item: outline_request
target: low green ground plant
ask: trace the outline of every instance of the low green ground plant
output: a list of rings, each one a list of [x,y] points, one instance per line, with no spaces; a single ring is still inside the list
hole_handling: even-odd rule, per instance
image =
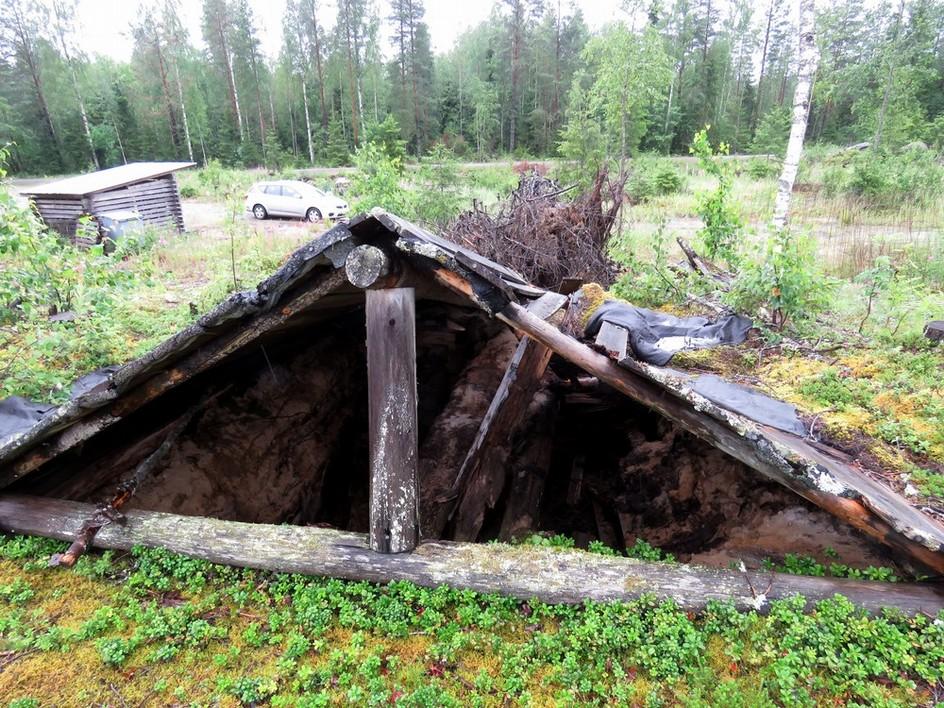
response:
[[[0,693],[18,705],[147,701],[281,706],[352,705],[603,705],[618,704],[723,706],[847,704],[901,706],[930,701],[944,674],[944,616],[866,615],[840,596],[819,602],[809,611],[802,597],[773,602],[766,617],[712,601],[701,613],[684,612],[673,602],[647,597],[631,602],[555,605],[439,587],[429,590],[403,581],[382,585],[237,569],[139,547],[130,552],[84,555],[73,571],[47,568],[46,559],[65,545],[48,539],[8,536],[0,538],[0,572],[11,591],[0,594],[0,640],[16,664],[0,674]],[[640,556],[655,559],[653,547],[638,543]],[[792,559],[793,570],[820,570]]]

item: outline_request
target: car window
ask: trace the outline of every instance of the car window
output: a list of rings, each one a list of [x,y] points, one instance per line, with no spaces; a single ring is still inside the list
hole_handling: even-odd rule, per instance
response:
[[[282,186],[282,195],[288,197],[300,199],[301,197],[300,193],[294,189],[290,187]]]

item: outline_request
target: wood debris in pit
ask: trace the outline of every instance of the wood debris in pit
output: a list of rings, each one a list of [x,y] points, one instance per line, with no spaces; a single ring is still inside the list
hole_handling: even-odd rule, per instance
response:
[[[621,204],[624,180],[610,179],[606,171],[601,171],[589,190],[570,201],[563,199],[569,190],[550,179],[533,173],[521,177],[517,189],[500,205],[494,216],[477,205],[474,209],[461,215],[448,227],[446,235],[451,239],[518,272],[535,285],[554,290],[558,289],[564,280],[573,278],[609,285],[616,279],[617,267],[608,254],[608,245]]]

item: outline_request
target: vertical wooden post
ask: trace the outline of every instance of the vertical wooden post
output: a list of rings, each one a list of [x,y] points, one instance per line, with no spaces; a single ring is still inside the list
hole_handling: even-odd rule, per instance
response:
[[[415,329],[415,296],[413,288],[366,290],[367,355],[368,371],[370,469],[370,521],[369,542],[372,549],[386,554],[410,551],[416,547],[419,536],[417,451],[418,445],[417,417]]]

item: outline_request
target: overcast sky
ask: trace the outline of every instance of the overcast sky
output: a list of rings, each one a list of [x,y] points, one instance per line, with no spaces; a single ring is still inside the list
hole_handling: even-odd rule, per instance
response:
[[[131,57],[132,46],[128,25],[138,14],[139,0],[79,0],[78,7],[79,34],[85,51],[90,55],[98,53],[120,60],[127,60]],[[434,52],[446,53],[460,34],[488,17],[495,0],[426,0],[426,21],[430,28]],[[285,0],[249,0],[259,25],[259,34],[264,52],[271,58],[276,57],[280,49],[282,18]],[[560,0],[565,14],[571,5],[580,7],[590,27],[596,29],[606,22],[621,16],[621,0]],[[200,25],[202,0],[181,0],[184,23],[190,33],[190,39],[198,46],[203,46]],[[322,0],[322,4],[329,25],[333,25],[336,8],[333,2]],[[388,15],[389,0],[373,0],[379,6],[381,18]],[[385,41],[390,32],[385,28],[383,34]]]

